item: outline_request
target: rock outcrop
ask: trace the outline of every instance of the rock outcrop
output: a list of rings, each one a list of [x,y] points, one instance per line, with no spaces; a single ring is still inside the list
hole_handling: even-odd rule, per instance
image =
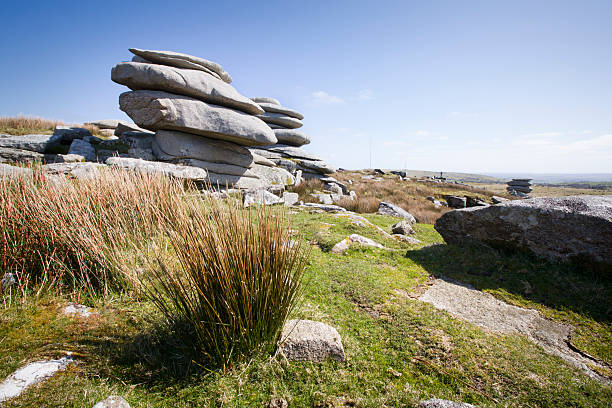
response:
[[[612,196],[603,196],[583,195],[548,198],[538,198],[510,201],[486,207],[475,207],[448,212],[436,221],[435,228],[448,243],[458,244],[473,240],[499,246],[528,249],[537,255],[556,260],[586,259],[612,265]]]

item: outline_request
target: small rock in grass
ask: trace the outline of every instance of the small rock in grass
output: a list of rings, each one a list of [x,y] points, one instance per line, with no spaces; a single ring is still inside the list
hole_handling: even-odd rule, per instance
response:
[[[332,247],[331,251],[332,253],[341,254],[345,252],[349,248],[351,243],[357,243],[368,246],[384,249],[384,246],[370,239],[357,234],[352,234],[336,244]]]
[[[378,214],[390,216],[399,217],[406,219],[411,223],[416,223],[416,220],[414,216],[400,207],[392,203],[388,202],[380,202],[378,210]]]
[[[65,370],[67,366],[76,362],[69,356],[63,357],[57,360],[39,361],[33,362],[19,369],[5,379],[0,385],[0,402],[19,396],[25,389],[33,385],[46,380],[52,376],[58,371]]]
[[[320,362],[329,358],[341,362],[346,360],[346,358],[340,336],[336,329],[324,323],[308,320],[289,320],[283,327],[281,347],[282,352],[289,360]]]
[[[419,402],[419,408],[477,408],[476,406],[466,403],[459,403],[447,400],[439,399],[432,399],[428,400]]]
[[[268,408],[288,408],[289,405],[288,404],[286,400],[282,398],[275,398],[271,400],[268,405]]]
[[[88,306],[73,303],[69,303],[63,310],[63,314],[71,316],[75,316],[85,318],[92,316],[97,314],[97,312],[92,312]]]
[[[100,401],[93,406],[93,408],[130,408],[129,403],[123,398],[119,396],[110,396],[104,400]]]
[[[402,220],[392,226],[392,230],[393,234],[399,234],[404,235],[415,234],[415,232],[408,221],[406,220]]]
[[[260,205],[268,205],[283,204],[284,200],[266,190],[246,190],[243,194],[243,205],[246,207],[257,204]]]

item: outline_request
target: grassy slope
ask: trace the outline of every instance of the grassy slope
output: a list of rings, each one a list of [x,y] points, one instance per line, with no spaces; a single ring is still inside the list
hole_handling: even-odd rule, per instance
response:
[[[289,363],[280,358],[259,358],[225,373],[209,371],[192,363],[171,335],[157,332],[152,322],[156,316],[149,304],[123,297],[109,299],[105,305],[97,305],[102,315],[86,323],[57,315],[62,299],[47,296],[42,302],[11,306],[0,313],[0,379],[31,359],[61,355],[65,351],[75,352],[80,364],[33,389],[5,406],[89,407],[112,392],[125,396],[133,407],[260,406],[274,397],[283,397],[293,406],[415,406],[419,399],[438,397],[471,402],[481,406],[606,406],[612,398],[612,392],[556,358],[548,355],[521,336],[505,336],[488,333],[410,297],[422,291],[428,278],[443,275],[467,282],[511,303],[536,308],[548,317],[578,326],[573,341],[590,353],[612,364],[611,310],[612,286],[609,278],[595,278],[568,266],[550,264],[523,254],[511,254],[484,248],[457,248],[436,244],[442,241],[431,225],[420,224],[415,227],[423,245],[410,246],[389,240],[370,229],[359,228],[329,214],[293,213],[293,228],[302,231],[309,242],[315,243],[306,275],[303,297],[295,316],[328,322],[340,331],[348,358],[348,363]],[[333,255],[325,251],[349,233],[360,233],[386,245],[386,250],[353,248],[345,255]],[[396,219],[369,214],[369,220],[387,229]],[[334,224],[327,230],[323,223]]]

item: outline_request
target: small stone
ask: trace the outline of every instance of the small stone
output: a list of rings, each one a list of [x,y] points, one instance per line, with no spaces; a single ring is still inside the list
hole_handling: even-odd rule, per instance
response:
[[[330,194],[312,193],[311,196],[317,199],[322,204],[330,205],[334,203],[334,202]]]
[[[417,222],[414,216],[405,210],[398,206],[392,203],[388,202],[380,202],[378,210],[378,214],[384,215],[404,218],[413,224]]]
[[[100,401],[93,406],[93,408],[130,408],[129,403],[123,398],[119,396],[110,396],[104,400]]]
[[[303,361],[321,362],[330,358],[337,361],[341,362],[346,360],[346,358],[340,336],[337,330],[331,326],[324,323],[308,320],[290,320],[283,326],[281,345],[280,345],[282,353],[290,360]]]
[[[69,303],[63,310],[63,314],[70,316],[75,316],[85,318],[99,314],[96,312],[92,312],[88,306],[73,303]]]
[[[404,235],[415,234],[415,232],[411,226],[411,224],[406,220],[402,220],[392,226],[392,230],[393,234],[399,234]]]
[[[289,405],[288,404],[286,400],[282,398],[275,398],[271,400],[268,405],[268,408],[288,408]]]
[[[68,365],[75,363],[72,357],[63,357],[57,360],[39,361],[33,362],[19,369],[5,379],[0,385],[0,402],[2,402],[18,396],[27,388],[33,385],[44,381],[54,375],[58,371],[64,371]]]
[[[429,399],[431,400],[421,401],[419,404],[418,408],[477,408],[476,406],[466,403],[459,403],[447,400],[439,399]]]

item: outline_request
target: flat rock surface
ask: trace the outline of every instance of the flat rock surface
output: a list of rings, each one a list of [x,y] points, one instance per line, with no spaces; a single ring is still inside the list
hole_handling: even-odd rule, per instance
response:
[[[277,113],[281,114],[301,120],[305,117],[300,113],[294,110],[271,103],[259,102],[258,105],[266,112]]]
[[[191,97],[177,95],[161,91],[146,91],[142,90],[128,92],[121,94],[119,100],[121,109],[129,115],[137,125],[152,130],[176,130],[250,146],[275,144],[277,140],[272,130],[263,122],[256,117],[243,112],[207,103]]]
[[[106,160],[106,164],[111,166],[128,170],[141,171],[146,173],[161,174],[180,179],[201,182],[205,181],[207,177],[207,173],[204,169],[161,162],[151,161],[147,161],[140,159],[117,157],[111,157]]]
[[[23,135],[19,136],[9,135],[0,135],[0,148],[6,148],[27,150],[39,153],[44,153],[48,147],[56,142],[57,138],[52,135],[32,134],[28,135]]]
[[[400,217],[405,219],[412,224],[417,222],[413,215],[408,212],[400,207],[392,203],[388,202],[380,202],[378,210],[378,214],[396,217]]]
[[[310,137],[306,134],[301,131],[294,129],[274,129],[274,133],[279,143],[291,146],[295,146],[298,147],[310,143],[311,141]]]
[[[127,86],[133,90],[156,90],[194,97],[205,102],[237,109],[253,115],[261,114],[265,111],[256,103],[241,94],[231,85],[200,70],[186,69],[162,65],[125,62],[117,65],[111,70],[111,79],[115,82]]]
[[[506,247],[530,249],[536,255],[555,260],[568,260],[584,258],[612,265],[612,196],[579,195],[573,196],[529,199],[509,201],[487,207],[475,207],[448,212],[436,221],[435,228],[448,243],[461,243],[473,240]]]
[[[293,129],[299,128],[303,126],[303,124],[300,120],[283,114],[266,112],[256,116],[265,122],[281,126],[288,128]]]
[[[39,361],[33,362],[19,369],[5,379],[0,385],[0,402],[19,396],[24,390],[33,385],[44,381],[52,376],[57,372],[63,370],[69,365],[76,362],[70,357],[65,357],[55,360]]]
[[[276,105],[280,106],[281,105],[279,101],[277,99],[268,97],[254,97],[249,99],[257,103],[267,103]]]
[[[431,400],[421,401],[419,404],[418,408],[478,408],[472,404],[464,403],[460,403],[447,400],[439,399],[429,399]]]
[[[535,310],[522,308],[502,302],[490,294],[479,291],[470,286],[440,279],[436,279],[434,283],[424,294],[420,296],[419,300],[432,304],[435,308],[443,310],[458,318],[495,332],[506,334],[523,334],[529,339],[543,348],[547,352],[558,356],[567,362],[583,371],[591,377],[604,382],[610,382],[592,369],[588,365],[599,365],[596,361],[585,357],[569,348],[568,344],[572,326],[560,324],[544,318]]]
[[[345,361],[346,358],[340,336],[337,330],[331,326],[324,323],[308,320],[289,320],[284,325],[281,337],[281,350],[286,357],[290,360],[320,362],[330,358],[337,361]]]
[[[282,156],[293,158],[297,158],[309,160],[320,160],[317,156],[309,153],[298,147],[291,146],[280,144],[274,144],[276,145],[262,146],[261,149],[266,150],[276,153],[280,154]]]

